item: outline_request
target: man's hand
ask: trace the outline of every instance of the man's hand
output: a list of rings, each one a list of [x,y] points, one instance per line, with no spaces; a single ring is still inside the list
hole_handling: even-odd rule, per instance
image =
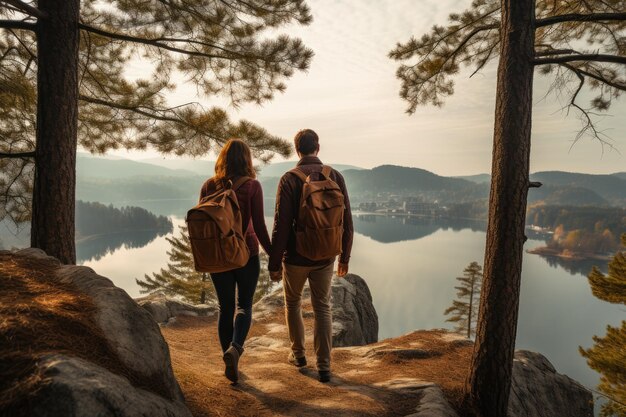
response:
[[[271,281],[276,282],[278,282],[282,280],[282,269],[281,269],[277,271],[269,271]]]
[[[347,263],[343,263],[339,262],[338,265],[338,269],[337,273],[338,277],[344,277],[347,275],[348,271],[349,268]]]

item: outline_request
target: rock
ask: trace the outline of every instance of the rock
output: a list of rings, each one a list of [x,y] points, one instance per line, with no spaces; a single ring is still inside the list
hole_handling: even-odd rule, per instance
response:
[[[185,406],[183,394],[173,374],[168,346],[163,338],[159,327],[148,312],[142,308],[123,290],[117,287],[107,278],[98,275],[90,268],[84,266],[62,265],[57,261],[58,266],[54,276],[61,282],[70,284],[93,299],[96,309],[94,317],[109,346],[123,365],[137,376],[155,386],[163,397],[133,387],[126,378],[116,375],[94,364],[78,358],[54,356],[38,364],[49,377],[44,383],[42,388],[43,392],[53,392],[52,397],[59,397],[57,406],[62,407],[64,400],[72,399],[71,404],[77,405],[73,413],[50,414],[40,414],[45,416],[56,415],[70,416],[87,415],[119,415],[111,412],[107,414],[89,413],[83,414],[80,404],[113,404],[132,403],[143,404],[154,401],[154,405],[146,409],[162,409],[161,413],[142,412],[140,408],[133,409],[132,414],[118,414],[125,416],[144,416],[157,415],[186,416],[190,415]],[[18,255],[36,258],[50,258],[43,251],[35,249],[17,251]],[[167,414],[166,410],[171,409],[181,412]],[[161,407],[164,403],[170,405]],[[103,410],[110,410],[104,406]]]
[[[558,374],[552,364],[541,354],[534,352],[521,350],[516,351],[513,369],[513,381],[509,404],[509,417],[531,417],[535,416],[550,417],[593,417],[593,394],[577,382],[565,375]]]
[[[161,294],[156,294],[140,298],[134,299],[138,304],[150,313],[150,314],[157,323],[166,323],[177,316],[181,315],[196,316],[212,316],[217,313],[218,307],[216,303],[195,305],[167,297]]]
[[[416,408],[416,412],[406,416],[407,417],[459,417],[455,410],[451,407],[440,388],[436,386],[429,386],[421,390],[419,403]]]
[[[372,301],[372,297],[365,280],[354,274],[349,274],[342,278],[335,278],[332,285],[333,325],[333,346],[359,346],[378,342],[378,317]]]
[[[43,416],[108,417],[190,417],[193,416],[182,401],[170,401],[151,392],[131,385],[128,380],[90,362],[78,358],[61,355],[50,355],[40,360],[39,367],[46,381],[30,400],[32,407],[31,417]]]
[[[354,274],[349,274],[342,278],[334,277],[332,282],[331,293],[333,324],[333,347],[358,346],[378,342],[378,317],[372,301],[372,297],[365,280]],[[253,310],[255,319],[259,319],[280,309],[284,308],[284,300],[282,287],[278,287],[255,304]],[[303,294],[303,300],[310,297],[310,290],[306,284]],[[303,317],[307,315],[307,311],[303,311]]]

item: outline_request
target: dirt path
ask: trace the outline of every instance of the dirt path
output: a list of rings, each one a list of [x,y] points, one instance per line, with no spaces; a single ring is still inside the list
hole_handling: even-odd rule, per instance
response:
[[[307,323],[307,357],[309,366],[300,370],[287,363],[288,341],[282,311],[276,311],[254,321],[240,366],[241,377],[239,384],[232,386],[224,376],[215,318],[179,317],[174,324],[161,329],[169,344],[174,370],[186,397],[189,406],[195,417],[214,416],[331,416],[335,417],[360,416],[404,416],[412,413],[419,400],[418,391],[426,384],[437,383],[453,402],[457,402],[472,348],[461,341],[452,339],[443,332],[423,331],[361,347],[333,349],[333,378],[329,384],[318,383],[312,346],[311,323]]]

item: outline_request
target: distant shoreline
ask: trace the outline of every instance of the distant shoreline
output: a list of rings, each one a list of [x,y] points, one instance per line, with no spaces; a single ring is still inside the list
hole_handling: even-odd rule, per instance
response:
[[[398,213],[376,212],[366,212],[356,210],[358,211],[353,211],[353,215],[370,215],[384,217],[411,217],[418,218],[441,219],[448,219],[469,220],[474,221],[487,222],[486,218],[455,217],[453,216],[431,215],[425,215],[408,213],[402,212]]]
[[[611,256],[592,253],[586,252],[574,252],[564,249],[563,250],[550,248],[546,246],[547,247],[540,247],[532,249],[528,249],[526,252],[530,254],[534,254],[552,257],[556,257],[564,260],[571,261],[596,260],[601,261],[611,261]]]
[[[103,237],[122,234],[140,232],[156,232],[167,231],[163,229],[153,228],[150,229],[130,229],[111,232],[94,234],[84,236],[80,236],[75,239],[75,243],[84,243],[89,241],[96,240]]]

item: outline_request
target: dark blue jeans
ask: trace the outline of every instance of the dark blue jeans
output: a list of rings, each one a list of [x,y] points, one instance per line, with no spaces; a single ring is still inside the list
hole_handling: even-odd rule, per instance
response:
[[[211,277],[217,296],[219,304],[218,333],[222,349],[224,353],[232,344],[242,349],[251,325],[253,297],[256,289],[260,271],[260,264],[259,255],[251,256],[246,266],[233,270],[219,273],[212,273]]]

